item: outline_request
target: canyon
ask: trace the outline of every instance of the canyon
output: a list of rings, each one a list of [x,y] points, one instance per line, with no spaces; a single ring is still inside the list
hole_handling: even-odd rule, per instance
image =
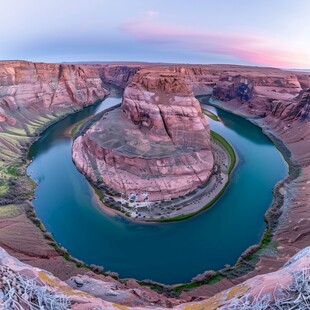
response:
[[[137,107],[143,106],[147,92],[158,92],[158,72],[164,72],[177,79],[176,83],[167,83],[171,92],[180,92],[181,98],[188,96],[190,90],[195,95],[212,95],[211,103],[229,111],[247,118],[262,128],[267,135],[272,139],[290,163],[290,176],[275,187],[275,203],[266,215],[268,226],[266,233],[270,242],[276,243],[275,253],[270,254],[267,247],[258,253],[258,259],[246,274],[235,272],[213,284],[205,284],[202,280],[197,288],[189,290],[183,290],[177,299],[162,296],[144,287],[138,288],[150,296],[156,295],[156,302],[150,297],[144,299],[144,305],[172,306],[182,302],[205,299],[255,276],[277,270],[294,254],[310,243],[308,208],[310,203],[309,191],[310,181],[310,130],[309,125],[310,113],[310,73],[293,72],[270,68],[248,67],[224,65],[99,64],[38,64],[27,62],[0,62],[0,159],[0,245],[12,255],[33,266],[45,269],[64,280],[76,275],[90,272],[86,267],[77,268],[74,261],[65,260],[63,251],[52,246],[53,242],[34,214],[30,202],[34,186],[25,174],[27,152],[30,145],[46,127],[67,115],[73,113],[106,97],[109,93],[110,84],[125,89],[122,110],[128,112],[113,116],[122,117],[126,126],[131,122],[132,132],[141,125],[151,139],[166,139],[170,146],[176,147],[171,141],[178,141],[179,137],[177,133],[184,128],[177,122],[169,122],[170,129],[166,130],[160,120],[155,97],[148,99],[151,103],[147,108],[152,112],[150,118],[135,112]],[[203,119],[192,95],[187,99],[180,99],[171,94],[166,98],[175,102],[175,111],[178,111],[179,101],[192,113],[194,126],[199,137],[207,134],[201,130],[209,125]],[[212,166],[212,157],[207,146],[197,139],[199,152],[207,152],[206,158],[210,166],[202,170],[206,179]],[[96,131],[96,124],[84,138],[87,146],[94,142],[91,137]],[[149,129],[150,120],[154,121],[155,134]],[[247,263],[246,256],[242,256],[237,264]],[[102,281],[111,282],[110,276],[100,276]],[[191,190],[187,184],[178,194]],[[131,280],[126,286],[138,286],[137,282]],[[242,286],[237,286],[236,291],[245,294]],[[250,282],[253,289],[257,283],[254,279]],[[123,189],[120,184],[112,184],[116,187]],[[124,300],[123,304],[134,305],[129,302]],[[301,270],[302,266],[297,264],[297,269]],[[200,100],[209,100],[208,96]],[[189,132],[189,141],[193,141]],[[153,81],[152,74],[156,77]]]

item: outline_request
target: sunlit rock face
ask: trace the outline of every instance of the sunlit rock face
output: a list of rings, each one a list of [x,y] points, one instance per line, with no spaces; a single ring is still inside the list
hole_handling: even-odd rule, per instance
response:
[[[73,158],[78,168],[96,183],[102,182],[109,187],[126,194],[147,192],[151,201],[176,197],[186,194],[205,182],[209,178],[213,165],[213,157],[210,146],[210,133],[208,121],[202,112],[199,103],[195,98],[185,82],[184,75],[169,68],[145,68],[138,72],[125,90],[121,109],[112,111],[105,115],[82,136],[76,139],[73,146]]]

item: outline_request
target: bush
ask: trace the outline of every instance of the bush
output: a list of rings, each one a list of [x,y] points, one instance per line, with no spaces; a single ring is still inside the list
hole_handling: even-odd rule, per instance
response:
[[[117,279],[119,278],[119,274],[117,272],[107,271],[106,274],[107,275]]]
[[[93,264],[90,265],[91,270],[95,272],[102,273],[104,271],[104,267],[102,266],[100,266]]]
[[[191,281],[192,283],[195,282],[206,282],[213,278],[217,273],[213,270],[208,270],[210,271],[206,271],[201,274],[196,275],[198,276],[193,277]]]

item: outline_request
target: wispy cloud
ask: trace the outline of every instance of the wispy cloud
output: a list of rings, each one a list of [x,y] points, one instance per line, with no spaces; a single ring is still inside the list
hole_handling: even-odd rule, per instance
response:
[[[144,15],[148,18],[142,18],[138,20],[126,23],[121,26],[121,30],[135,37],[137,40],[145,42],[165,45],[176,49],[180,48],[200,53],[213,54],[231,57],[248,63],[260,65],[280,67],[297,67],[305,61],[306,55],[300,51],[293,51],[286,47],[281,46],[276,42],[270,38],[258,35],[251,35],[243,33],[229,33],[211,32],[203,30],[175,25],[167,24],[159,24],[154,18],[158,14],[149,12]]]
[[[151,10],[149,10],[145,12],[145,15],[150,19],[151,19],[159,15],[159,12],[157,11]]]

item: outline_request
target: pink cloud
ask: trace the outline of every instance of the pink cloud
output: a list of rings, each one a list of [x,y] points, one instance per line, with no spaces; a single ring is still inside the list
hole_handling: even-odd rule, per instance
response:
[[[155,17],[159,15],[159,13],[158,12],[153,10],[148,10],[150,11],[146,11],[145,13],[148,19],[149,17],[150,19]]]
[[[151,43],[171,45],[177,48],[181,48],[201,53],[210,53],[233,57],[247,62],[253,64],[278,67],[297,67],[303,63],[306,64],[306,55],[300,51],[295,52],[283,47],[275,47],[277,43],[266,37],[260,36],[231,33],[220,33],[210,32],[198,29],[172,25],[165,25],[159,24],[150,19],[141,19],[143,20],[126,23],[121,26],[121,30],[134,36],[137,40]]]

